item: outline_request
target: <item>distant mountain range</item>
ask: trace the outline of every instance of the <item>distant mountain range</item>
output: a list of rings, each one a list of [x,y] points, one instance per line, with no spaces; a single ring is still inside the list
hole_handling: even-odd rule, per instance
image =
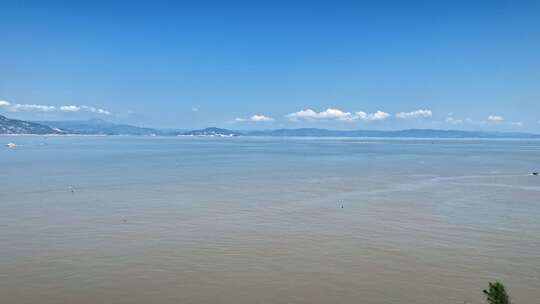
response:
[[[100,119],[89,119],[91,120],[73,121],[36,121],[36,123],[61,130],[67,133],[85,135],[157,135],[162,133],[161,131],[149,128],[145,128],[124,124],[116,124]]]
[[[177,135],[192,136],[215,136],[224,137],[239,136],[244,135],[243,133],[226,129],[211,127],[212,128],[207,128],[200,130],[196,130],[185,132],[179,134]]]
[[[259,131],[239,131],[217,128],[211,128],[189,131],[173,131],[139,127],[125,124],[117,124],[99,119],[95,119],[79,121],[41,121],[33,122],[11,119],[0,115],[0,134],[20,134],[53,135],[75,134],[82,135],[105,135],[172,136],[210,136],[219,137],[252,136],[291,137],[370,137],[393,138],[505,138],[540,139],[540,135],[527,133],[470,131],[422,129],[416,129],[393,131],[359,130],[334,130],[311,128],[267,130]]]
[[[303,128],[301,129],[284,129],[261,131],[254,131],[246,132],[245,135],[256,136],[278,136],[301,137],[371,137],[394,138],[540,138],[540,135],[527,133],[505,132],[464,131],[454,130],[419,129],[413,129],[393,131],[361,130],[334,130],[311,128]]]
[[[52,127],[40,124],[26,121],[11,119],[5,117],[0,114],[0,134],[35,134],[39,135],[58,134],[65,134],[61,130],[53,128]]]

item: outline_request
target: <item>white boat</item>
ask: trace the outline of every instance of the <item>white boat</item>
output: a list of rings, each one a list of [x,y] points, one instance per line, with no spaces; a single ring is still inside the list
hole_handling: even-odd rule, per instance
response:
[[[8,143],[6,146],[9,148],[14,148],[18,146],[14,143]]]

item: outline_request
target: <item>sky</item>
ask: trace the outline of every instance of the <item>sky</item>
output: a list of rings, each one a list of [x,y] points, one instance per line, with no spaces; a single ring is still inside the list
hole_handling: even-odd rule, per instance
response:
[[[96,118],[151,127],[184,129],[216,126],[234,129],[262,129],[315,127],[337,129],[378,129],[383,130],[417,128],[540,132],[540,1],[246,1],[0,1],[0,114],[14,118],[34,120],[59,120]]]

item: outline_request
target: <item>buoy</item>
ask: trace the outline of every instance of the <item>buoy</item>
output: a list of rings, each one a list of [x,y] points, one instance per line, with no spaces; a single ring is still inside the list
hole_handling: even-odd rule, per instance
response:
[[[536,176],[540,175],[540,173],[538,172],[533,172],[532,175]]]

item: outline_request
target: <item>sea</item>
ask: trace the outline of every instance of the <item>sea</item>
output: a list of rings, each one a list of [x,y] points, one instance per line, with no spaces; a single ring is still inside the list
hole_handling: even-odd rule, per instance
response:
[[[221,303],[225,304],[260,303],[418,303],[486,303],[482,291],[491,282],[502,281],[514,303],[538,303],[540,298],[540,177],[531,174],[540,170],[540,141],[530,140],[233,137],[35,136],[1,136],[0,141],[0,303],[57,304]]]

